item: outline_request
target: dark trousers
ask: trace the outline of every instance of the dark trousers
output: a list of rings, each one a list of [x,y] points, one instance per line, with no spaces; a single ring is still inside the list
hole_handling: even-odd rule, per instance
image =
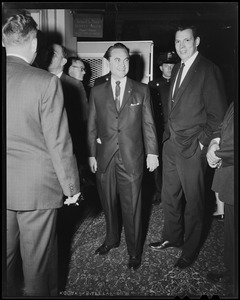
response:
[[[118,200],[120,201],[122,216],[128,253],[130,255],[135,256],[141,254],[142,250],[142,230],[141,207],[141,187],[143,174],[129,174],[124,167],[120,153],[118,150],[113,157],[105,173],[101,173],[97,172],[96,175],[98,191],[105,216],[106,224],[106,244],[111,245],[120,241],[120,222],[118,216],[119,210]]]
[[[155,194],[159,194],[161,197],[162,185],[162,166],[161,162],[159,162],[159,167],[154,170],[154,174],[155,190]],[[160,158],[158,159],[160,160]]]
[[[160,198],[161,197],[162,187],[162,143],[160,143],[158,144],[159,154],[159,167],[154,170],[154,174],[155,190],[155,194],[158,194]],[[159,141],[162,140],[162,134],[158,133],[158,139]]]
[[[202,230],[203,222],[204,196],[205,187],[204,186],[204,175],[207,166],[205,154],[203,157],[200,145],[195,154],[191,157],[186,159],[182,155],[178,153],[175,145],[172,140],[168,140],[164,143],[163,150],[163,176],[162,199],[164,215],[164,220],[163,239],[175,243],[180,243],[184,242],[182,254],[187,257],[191,257],[197,255]]]
[[[18,211],[7,210],[7,277],[7,291],[8,295],[14,294],[17,251],[20,242],[20,251],[21,255],[24,281],[24,292],[26,296],[58,296],[57,287],[58,265],[56,227],[57,211],[56,209],[48,210]]]

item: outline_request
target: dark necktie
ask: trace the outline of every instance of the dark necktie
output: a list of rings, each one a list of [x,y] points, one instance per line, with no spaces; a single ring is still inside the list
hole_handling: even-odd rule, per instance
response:
[[[117,111],[119,111],[120,107],[120,81],[116,81],[115,94],[115,100]]]
[[[182,75],[183,69],[185,65],[186,64],[182,63],[179,71],[175,87],[175,89],[173,97],[173,103],[174,101],[174,100],[179,89]]]

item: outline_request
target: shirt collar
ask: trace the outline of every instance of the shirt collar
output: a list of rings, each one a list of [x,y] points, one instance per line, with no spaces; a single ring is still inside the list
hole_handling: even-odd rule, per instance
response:
[[[55,75],[60,79],[61,76],[63,72],[62,70],[60,73],[56,74],[52,73]]]
[[[197,51],[184,63],[186,67],[190,67],[197,56],[199,52]],[[181,63],[183,63],[182,61]]]
[[[111,84],[114,85],[116,85],[114,84],[118,81],[120,81],[121,86],[124,86],[122,85],[126,84],[127,77],[126,76],[121,79],[122,80],[117,80],[113,79],[112,75],[111,77]]]
[[[20,55],[11,53],[8,53],[7,56],[14,56],[20,58],[29,64],[29,63],[26,58]]]

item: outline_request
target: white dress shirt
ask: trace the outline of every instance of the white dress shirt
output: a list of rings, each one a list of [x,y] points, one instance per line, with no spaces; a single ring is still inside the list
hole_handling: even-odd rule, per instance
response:
[[[189,69],[196,58],[199,52],[197,50],[185,63],[184,61],[185,66],[184,66],[181,78],[180,85],[178,86],[180,86],[186,75]],[[178,75],[177,73],[176,79],[174,85],[172,97],[174,95],[175,87],[178,76]],[[181,64],[183,63],[181,60]]]

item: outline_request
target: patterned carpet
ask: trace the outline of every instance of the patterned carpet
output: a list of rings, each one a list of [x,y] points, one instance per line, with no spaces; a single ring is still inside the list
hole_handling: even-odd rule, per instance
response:
[[[157,205],[146,206],[144,210],[145,214],[149,216],[146,222],[145,242],[143,251],[141,267],[135,271],[130,271],[127,267],[128,257],[123,229],[119,248],[113,249],[105,256],[94,255],[95,250],[101,245],[105,237],[105,223],[104,216],[99,203],[95,202],[95,213],[90,213],[84,217],[81,223],[74,227],[68,254],[69,260],[62,263],[65,267],[64,273],[66,277],[62,282],[62,288],[59,295],[68,297],[77,296],[85,297],[90,296],[94,297],[99,296],[107,297],[112,296],[137,298],[142,297],[174,297],[178,296],[182,299],[186,296],[191,299],[196,298],[198,299],[205,294],[209,298],[217,294],[220,298],[232,298],[232,293],[233,287],[222,283],[212,284],[206,280],[206,275],[209,270],[215,270],[220,271],[224,269],[223,262],[223,223],[214,219],[209,224],[205,239],[198,258],[192,266],[185,270],[179,270],[172,267],[181,254],[181,249],[171,248],[161,251],[152,251],[148,246],[149,243],[160,239],[163,227],[163,212],[161,207]],[[74,216],[80,208],[69,208],[68,213],[72,212],[72,226],[74,223]],[[70,240],[66,243],[62,236],[61,245],[62,250]],[[144,197],[149,198],[150,195],[146,192]],[[65,255],[61,251],[60,257]],[[63,268],[59,273],[63,273]]]

